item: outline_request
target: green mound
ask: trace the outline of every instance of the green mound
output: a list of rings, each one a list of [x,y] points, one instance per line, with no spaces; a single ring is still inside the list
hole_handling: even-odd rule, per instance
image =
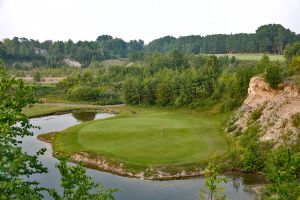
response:
[[[183,165],[195,163],[205,160],[213,153],[220,155],[226,153],[227,149],[227,144],[219,129],[217,120],[207,115],[190,111],[186,112],[182,111],[170,111],[154,109],[137,109],[137,112],[103,120],[90,121],[67,129],[55,137],[54,144],[54,149],[58,152],[70,154],[78,152],[89,152],[95,155],[100,155],[112,160],[121,162],[127,165],[144,167],[155,166],[164,166]]]

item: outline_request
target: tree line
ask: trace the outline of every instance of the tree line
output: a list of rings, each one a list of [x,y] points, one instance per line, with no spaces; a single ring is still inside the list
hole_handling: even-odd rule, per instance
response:
[[[101,104],[103,102],[111,104],[123,102],[129,104],[150,106],[154,105],[180,108],[185,107],[196,109],[208,109],[217,104],[219,105],[222,112],[235,108],[240,104],[247,93],[248,84],[251,77],[255,74],[261,72],[256,68],[255,63],[241,64],[236,60],[226,56],[222,57],[198,55],[184,55],[179,52],[175,51],[174,52],[161,54],[157,53],[147,57],[147,61],[140,64],[135,64],[131,66],[114,66],[107,68],[87,69],[84,73],[70,76],[58,84],[56,94],[60,94],[62,98],[75,101],[88,101]]]
[[[36,67],[43,66],[56,67],[68,64],[63,61],[67,58],[80,62],[84,66],[88,66],[91,62],[109,59],[130,57],[134,59],[139,59],[143,54],[156,52],[161,53],[171,52],[175,50],[184,54],[211,54],[234,53],[270,53],[283,54],[283,50],[286,45],[300,40],[300,35],[293,32],[279,24],[267,24],[259,27],[255,33],[223,34],[219,34],[203,36],[197,35],[186,36],[177,38],[170,36],[163,37],[152,41],[146,46],[143,40],[133,40],[126,42],[119,38],[114,38],[109,35],[101,35],[94,41],[83,41],[73,42],[71,39],[65,42],[61,41],[49,41],[40,42],[36,40],[16,37],[12,39],[5,39],[0,42],[0,57],[9,65]]]
[[[292,43],[296,41],[300,41],[300,35],[293,32],[279,24],[270,24],[261,26],[257,29],[255,33],[251,33],[247,34],[246,33],[230,34],[218,34],[203,36],[195,35],[176,38],[171,36],[162,37],[149,43],[146,47],[146,51],[151,52],[157,51],[158,52],[165,52],[169,51],[176,50],[186,53],[190,53],[197,54],[201,53],[208,54],[240,53],[264,53],[283,54],[284,49],[287,44]]]
[[[5,39],[0,42],[0,57],[8,64],[18,62],[21,67],[23,62],[30,62],[30,67],[35,67],[44,66],[55,67],[67,65],[63,60],[68,58],[80,62],[84,66],[88,66],[93,61],[98,61],[116,58],[126,58],[130,52],[139,51],[143,50],[144,46],[144,42],[141,40],[131,40],[130,42],[126,42],[121,39],[106,35],[102,35],[97,38],[96,41],[83,41],[73,42],[71,39],[66,42],[60,41],[50,41],[50,40],[42,42],[25,38],[14,37],[13,39]]]

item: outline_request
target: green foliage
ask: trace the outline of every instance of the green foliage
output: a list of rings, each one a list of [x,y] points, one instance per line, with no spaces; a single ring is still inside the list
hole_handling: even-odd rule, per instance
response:
[[[297,113],[293,115],[292,118],[292,123],[294,127],[299,128],[300,128],[300,113]]]
[[[161,106],[165,106],[171,103],[173,99],[174,92],[173,88],[173,84],[172,80],[169,76],[162,80],[161,81],[157,86],[155,95],[156,97],[156,103]]]
[[[259,27],[256,31],[256,37],[258,48],[260,52],[272,52],[276,53],[281,54],[283,53],[283,49],[287,43],[289,43],[296,40],[296,36],[294,32],[293,34],[289,29],[285,29],[282,25],[278,24],[267,24],[269,25],[264,25]]]
[[[30,177],[35,174],[48,172],[39,161],[37,156],[44,153],[45,149],[42,149],[34,155],[29,155],[23,152],[21,148],[17,145],[21,143],[20,138],[27,136],[33,136],[29,129],[33,127],[29,122],[28,117],[21,113],[23,108],[36,102],[30,87],[24,85],[22,81],[20,80],[11,79],[4,70],[2,65],[0,68],[0,148],[0,199],[42,199],[41,191],[47,190],[41,187],[38,182],[25,179],[25,176]]]
[[[178,50],[184,53],[189,54],[197,54],[201,53],[212,54],[237,53],[239,52],[242,53],[248,52],[253,53],[257,52],[266,53],[266,52],[279,54],[283,54],[283,48],[288,44],[297,41],[297,37],[295,33],[289,30],[278,24],[269,24],[261,26],[257,29],[255,34],[247,34],[243,33],[226,35],[222,34],[208,35],[203,37],[199,36],[188,36],[176,38],[169,36],[164,37],[151,41],[145,48],[146,51],[151,52],[161,52],[159,53],[169,52],[173,50]]]
[[[251,140],[250,140],[245,149],[243,156],[243,169],[247,172],[255,172],[263,169],[263,168],[265,164],[265,153],[267,153],[263,151],[262,145],[265,145],[263,144],[258,144],[257,141]]]
[[[33,80],[36,82],[40,82],[41,80],[41,73],[39,71],[35,71],[33,75]]]
[[[248,172],[253,172],[258,171],[263,169],[265,165],[265,161],[266,155],[270,148],[271,148],[271,144],[259,142],[259,136],[261,129],[261,127],[255,123],[248,127],[240,137],[240,141],[244,149],[243,157],[242,161],[243,165],[243,169]]]
[[[265,70],[265,79],[268,84],[273,88],[277,88],[279,83],[281,83],[283,79],[283,73],[282,69],[279,65],[275,64],[274,64],[267,66]]]
[[[216,158],[213,156],[210,160],[204,172],[205,180],[205,184],[208,189],[208,192],[202,189],[200,191],[200,197],[201,199],[205,199],[214,200],[212,199],[222,200],[226,199],[226,196],[222,194],[224,188],[219,185],[223,182],[225,182],[226,184],[227,180],[226,177],[218,175],[220,174],[220,167],[217,163]]]
[[[244,33],[225,35],[227,34],[219,34],[203,36],[195,35],[185,36],[177,38],[170,36],[163,37],[152,41],[146,46],[142,40],[133,40],[126,42],[119,38],[114,38],[109,35],[101,35],[94,41],[83,41],[73,42],[71,39],[65,42],[59,41],[48,41],[40,42],[36,40],[15,37],[12,39],[5,39],[0,42],[0,57],[10,64],[16,63],[17,67],[26,68],[29,62],[35,67],[47,66],[48,67],[59,67],[66,64],[64,59],[71,59],[80,62],[84,68],[88,66],[91,62],[117,58],[124,58],[130,56],[131,61],[141,61],[146,60],[144,53],[152,53],[156,52],[163,53],[170,53],[170,55],[160,60],[162,62],[170,60],[168,67],[172,66],[178,68],[184,67],[186,63],[180,54],[199,54],[250,53],[263,53],[282,54],[285,46],[294,42],[298,41],[297,35],[293,32],[279,24],[269,24],[258,27],[255,33],[248,34]],[[285,54],[288,61],[298,48],[299,42],[294,45],[290,46],[286,49]]]
[[[295,55],[296,56],[300,56],[300,42],[296,42],[292,44],[288,44],[285,49],[284,51],[284,55],[288,62],[289,63]]]
[[[241,96],[239,97],[243,97],[247,95],[250,79],[256,74],[255,70],[253,67],[245,66],[241,66],[243,67],[239,67],[236,71],[235,78],[236,76],[236,93],[234,94]]]
[[[35,93],[37,97],[44,97],[53,95],[57,95],[58,94],[57,87],[56,89],[55,85],[48,85],[40,84],[36,84],[31,87],[34,87]]]
[[[157,85],[157,81],[153,78],[145,78],[143,84],[144,85],[143,92],[142,100],[143,104],[148,105],[154,105],[155,103],[155,98],[156,100],[155,94],[155,90]]]
[[[259,107],[261,108],[258,108],[251,113],[250,118],[251,121],[254,122],[260,118],[262,114],[263,107]]]
[[[289,74],[291,75],[295,74],[299,74],[300,72],[300,56],[296,56],[292,57],[291,61],[288,66]]]
[[[143,87],[141,81],[134,77],[128,77],[128,78],[124,80],[123,85],[123,90],[125,101],[130,104],[139,104],[141,103],[141,99],[143,95]]]
[[[278,149],[274,152],[269,155],[266,161],[266,166],[265,171],[267,176],[271,183],[267,188],[267,192],[266,195],[270,197],[270,196],[277,197],[274,199],[285,200],[287,199],[292,200],[296,200],[300,195],[300,186],[298,180],[298,173],[300,169],[300,159],[287,148],[281,148]]]
[[[85,200],[115,200],[113,194],[119,190],[115,189],[110,189],[106,190],[100,183],[94,183],[90,177],[86,175],[86,170],[82,167],[80,165],[70,166],[67,165],[67,158],[59,158],[60,162],[55,166],[58,168],[61,175],[61,185],[63,189],[63,194],[61,197],[55,190],[50,190],[50,194],[54,197],[55,200],[72,200],[76,199]]]
[[[217,104],[220,104],[220,112],[227,112],[236,108],[241,104],[247,94],[247,90],[250,79],[255,73],[253,66],[236,65],[229,67],[229,59],[224,57],[208,56],[184,56],[178,52],[172,52],[164,54],[154,53],[146,56],[144,65],[120,66],[111,66],[108,68],[100,68],[86,69],[82,74],[70,76],[57,84],[58,94],[62,94],[64,98],[74,101],[89,101],[94,103],[105,102],[122,102],[119,94],[123,94],[122,96],[126,103],[136,105],[153,105],[177,107],[186,107],[206,110]],[[99,96],[106,93],[116,94],[116,96],[111,95],[111,100],[105,100]],[[195,62],[195,66],[190,67],[188,63]]]
[[[82,86],[76,85],[67,90],[66,96],[68,100],[80,102],[92,102],[97,104],[108,105],[122,103],[118,94],[113,92],[107,91],[103,91],[89,86],[83,85]]]
[[[90,177],[85,175],[85,171],[81,166],[68,167],[64,159],[57,165],[62,175],[62,186],[65,192],[62,198],[52,189],[41,187],[39,183],[32,178],[33,175],[47,172],[47,168],[43,167],[42,163],[38,160],[38,156],[43,154],[46,150],[42,149],[37,152],[32,156],[23,151],[19,144],[22,143],[21,138],[34,135],[29,129],[37,127],[31,125],[27,116],[23,112],[24,108],[38,102],[35,99],[31,87],[25,86],[23,82],[10,77],[3,68],[3,64],[0,59],[0,192],[0,199],[6,200],[15,199],[29,200],[34,199],[43,199],[43,192],[48,192],[56,199],[114,199],[113,194],[116,190],[105,190],[101,185],[93,183]],[[97,188],[96,192],[90,191]]]
[[[93,88],[89,86],[84,86],[85,85],[81,86],[75,86],[71,88],[67,91],[67,95],[66,95],[68,99],[76,101],[89,101],[93,102],[97,100],[98,94],[101,91],[99,91],[95,88]]]
[[[270,66],[271,64],[270,60],[268,55],[264,54],[260,61],[257,63],[256,68],[257,73],[261,73],[265,72],[266,68]]]

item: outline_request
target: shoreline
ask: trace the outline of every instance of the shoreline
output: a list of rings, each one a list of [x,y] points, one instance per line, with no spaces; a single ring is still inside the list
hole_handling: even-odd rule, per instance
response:
[[[188,179],[198,177],[203,177],[204,175],[205,166],[199,164],[198,166],[193,167],[193,169],[188,169],[188,167],[172,166],[162,166],[150,167],[138,172],[133,172],[129,168],[129,170],[124,167],[124,164],[119,161],[114,161],[112,162],[104,156],[100,155],[94,155],[87,152],[81,152],[74,154],[70,155],[70,162],[83,165],[83,166],[88,168],[111,173],[120,176],[139,179],[144,180],[153,180],[160,181],[177,180]],[[37,138],[39,140],[50,144],[53,151],[52,156],[57,158],[60,153],[54,151],[52,143],[55,134],[60,132],[51,132],[44,134],[38,135]],[[114,109],[120,105],[114,107],[109,106],[94,108],[96,110],[115,114],[120,112]],[[63,114],[68,113],[72,111],[80,110],[80,108],[70,109],[70,110],[48,113],[42,116],[49,116],[55,114]],[[241,169],[233,169],[225,170],[224,174],[233,172],[244,173]],[[173,169],[172,173],[170,170],[164,170],[169,167]],[[51,137],[48,140],[45,136]],[[262,174],[260,173],[252,173],[255,174]]]
[[[172,173],[167,170],[162,169],[171,166],[163,166],[151,167],[148,169],[135,173],[132,172],[124,167],[124,164],[120,162],[110,162],[103,156],[99,155],[91,157],[89,153],[85,152],[80,152],[69,156],[70,156],[70,162],[83,165],[88,168],[111,173],[117,175],[125,177],[133,178],[137,178],[143,180],[156,180],[160,181],[171,180],[178,180],[187,179],[191,178],[204,176],[204,169],[206,168],[197,167],[193,170],[187,171],[187,169],[180,170],[180,172],[176,169],[177,173]],[[43,142],[50,144],[53,151],[52,156],[56,158],[59,156],[59,153],[54,151],[52,141],[55,135],[60,132],[51,132],[48,133],[37,135],[37,139]],[[120,112],[119,110],[116,110],[116,107],[122,106],[124,105],[117,105],[113,106],[90,107],[89,109],[93,109],[99,111],[116,114]],[[81,110],[80,108],[70,108],[70,110],[61,111],[53,112],[45,114],[38,116],[33,116],[29,118],[43,117],[53,115],[60,115],[72,112],[72,111]],[[81,109],[87,109],[85,107]]]
[[[108,172],[115,175],[132,178],[136,178],[142,180],[155,180],[160,181],[175,180],[190,179],[188,178],[203,177],[204,175],[204,167],[202,170],[200,167],[195,170],[189,171],[183,170],[179,173],[172,174],[171,172],[163,171],[160,167],[154,168],[145,169],[147,170],[136,172],[138,173],[131,172],[125,168],[123,163],[119,162],[110,162],[103,156],[98,155],[91,158],[90,154],[86,152],[81,152],[75,154],[69,155],[70,159],[70,162],[80,164],[85,167],[92,169],[98,170],[99,171]],[[64,154],[54,151],[52,141],[43,137],[43,135],[49,135],[53,139],[55,134],[59,132],[50,132],[52,133],[42,134],[37,136],[37,139],[43,142],[50,144],[52,149],[52,156],[56,158]]]
[[[124,167],[124,164],[121,162],[111,162],[103,156],[99,155],[95,156],[90,154],[86,152],[80,152],[75,154],[69,155],[70,159],[70,162],[83,165],[82,166],[104,172],[107,172],[116,175],[131,178],[136,178],[142,180],[164,181],[173,180],[178,180],[189,179],[197,177],[203,177],[205,168],[200,166],[196,167],[192,170],[183,169],[179,170],[175,173],[170,172],[162,169],[166,166],[161,166],[146,168],[147,169],[142,171],[136,172],[132,172]],[[53,151],[52,156],[56,158],[64,154],[57,152],[55,152],[52,145],[52,141],[55,135],[60,132],[49,132],[51,133],[42,134],[37,136],[37,139],[43,142],[48,143],[51,145]],[[253,173],[247,173],[241,170],[242,169],[233,168],[232,169],[228,169],[223,172],[225,174],[236,173],[240,173],[258,175],[263,175],[259,172]],[[46,135],[50,135],[50,140],[42,137]]]

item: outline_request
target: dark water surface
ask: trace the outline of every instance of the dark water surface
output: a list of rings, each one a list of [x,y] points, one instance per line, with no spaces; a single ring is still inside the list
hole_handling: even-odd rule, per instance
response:
[[[199,188],[205,189],[203,178],[197,178],[182,180],[160,181],[155,181],[141,180],[134,178],[123,177],[91,169],[87,169],[87,173],[92,177],[94,181],[103,183],[106,188],[118,188],[122,191],[115,194],[116,199],[137,200],[161,200],[165,199],[180,200],[194,200],[199,199]],[[41,174],[33,176],[31,178],[39,181],[44,186],[51,188],[55,188],[59,191],[61,191],[59,184],[60,184],[60,176],[58,171],[55,167],[57,160],[52,155],[52,149],[50,144],[37,140],[36,136],[40,134],[56,131],[60,131],[69,127],[88,120],[102,119],[114,116],[113,114],[82,111],[74,111],[74,112],[67,114],[46,116],[46,117],[34,118],[30,120],[32,124],[41,128],[32,130],[34,133],[34,137],[24,137],[22,146],[24,150],[29,153],[33,153],[42,148],[46,148],[47,152],[39,158],[49,171],[47,174]],[[229,180],[228,183],[224,184],[225,188],[224,192],[228,199],[237,200],[250,200],[255,199],[255,194],[248,189],[254,185],[260,184],[262,180],[260,178],[250,174],[234,174],[232,175],[228,175]],[[46,197],[47,200],[52,198]]]

